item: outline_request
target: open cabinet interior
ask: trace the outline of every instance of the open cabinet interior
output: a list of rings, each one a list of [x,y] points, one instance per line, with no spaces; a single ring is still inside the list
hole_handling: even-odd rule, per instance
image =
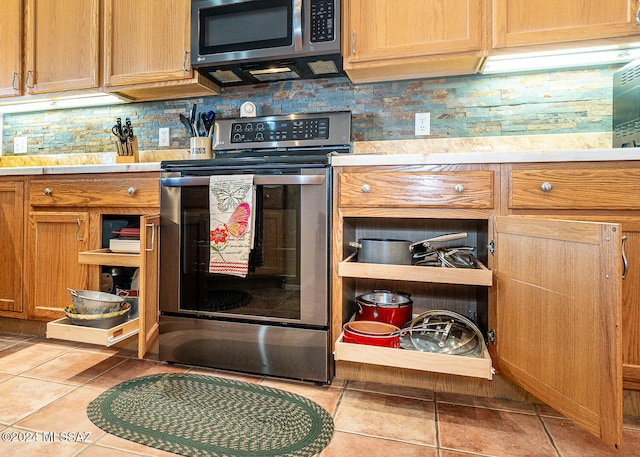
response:
[[[470,284],[451,284],[429,281],[429,270],[438,269],[443,271],[444,267],[414,266],[408,267],[416,270],[422,280],[392,279],[395,265],[386,265],[381,267],[386,273],[387,278],[356,277],[348,278],[343,276],[343,294],[347,302],[344,307],[345,317],[351,316],[355,311],[355,297],[379,289],[409,293],[413,302],[413,314],[418,315],[426,311],[440,309],[453,311],[473,321],[486,337],[487,327],[488,304],[486,287]],[[446,247],[474,247],[472,253],[482,265],[486,266],[488,261],[487,220],[481,220],[358,218],[348,218],[344,220],[345,236],[344,253],[343,260],[356,253],[350,261],[357,262],[357,248],[351,247],[350,242],[365,238],[398,239],[416,242],[451,233],[466,233],[467,237],[456,240],[432,243],[433,248]],[[403,274],[399,274],[399,278],[408,278]],[[408,266],[400,266],[400,271]],[[439,270],[435,273],[448,273]]]

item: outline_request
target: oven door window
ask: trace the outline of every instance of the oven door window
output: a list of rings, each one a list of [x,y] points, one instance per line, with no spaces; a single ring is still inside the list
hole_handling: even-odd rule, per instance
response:
[[[180,309],[187,312],[228,318],[317,324],[324,325],[326,312],[319,316],[313,315],[326,308],[326,249],[321,248],[326,241],[326,215],[324,210],[318,210],[326,196],[322,186],[296,185],[258,185],[256,189],[256,198],[254,202],[255,222],[255,239],[249,262],[249,273],[246,278],[229,275],[213,274],[208,272],[210,253],[209,228],[208,191],[207,187],[183,187],[182,192],[182,243]],[[315,211],[315,217],[307,212]]]
[[[200,54],[205,55],[269,48],[290,46],[292,42],[293,7],[292,0],[264,0],[259,2],[241,2],[201,9],[199,13],[200,28],[199,41]]]

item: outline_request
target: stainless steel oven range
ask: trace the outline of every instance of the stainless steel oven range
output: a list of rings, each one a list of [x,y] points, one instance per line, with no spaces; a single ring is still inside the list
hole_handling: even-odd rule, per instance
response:
[[[346,112],[217,120],[215,125],[214,160],[164,161],[161,183],[160,332],[159,344],[160,358],[166,361],[327,383],[332,375],[329,333],[330,179],[330,155],[350,152],[351,114]],[[253,246],[250,251],[246,276],[211,272],[212,250],[211,199],[219,200],[220,196],[211,192],[211,176],[229,175],[232,180],[245,175],[253,175]]]

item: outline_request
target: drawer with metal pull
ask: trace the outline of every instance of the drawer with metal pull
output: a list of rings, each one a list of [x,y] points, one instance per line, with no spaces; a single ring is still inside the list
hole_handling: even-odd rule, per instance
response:
[[[494,171],[480,170],[478,171],[432,172],[347,172],[339,174],[339,191],[338,204],[342,207],[413,207],[490,209],[494,207]]]
[[[30,205],[36,207],[40,206],[109,207],[154,207],[159,206],[159,175],[145,176],[133,174],[125,174],[117,177],[61,177],[41,179],[35,178],[31,180],[30,191]]]
[[[640,194],[637,189],[640,182],[640,168],[617,169],[611,168],[602,169],[588,168],[558,168],[556,169],[511,169],[508,176],[508,208],[513,209],[553,209],[600,210],[634,210],[640,206]]]

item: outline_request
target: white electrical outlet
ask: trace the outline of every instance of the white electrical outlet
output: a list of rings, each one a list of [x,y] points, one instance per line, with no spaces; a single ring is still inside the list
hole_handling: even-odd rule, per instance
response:
[[[159,138],[158,142],[160,147],[166,146],[165,147],[170,145],[170,128],[159,128]]]
[[[19,137],[14,137],[14,154],[26,154],[27,152],[27,136],[17,136]]]
[[[430,113],[415,113],[415,135],[430,135]]]

